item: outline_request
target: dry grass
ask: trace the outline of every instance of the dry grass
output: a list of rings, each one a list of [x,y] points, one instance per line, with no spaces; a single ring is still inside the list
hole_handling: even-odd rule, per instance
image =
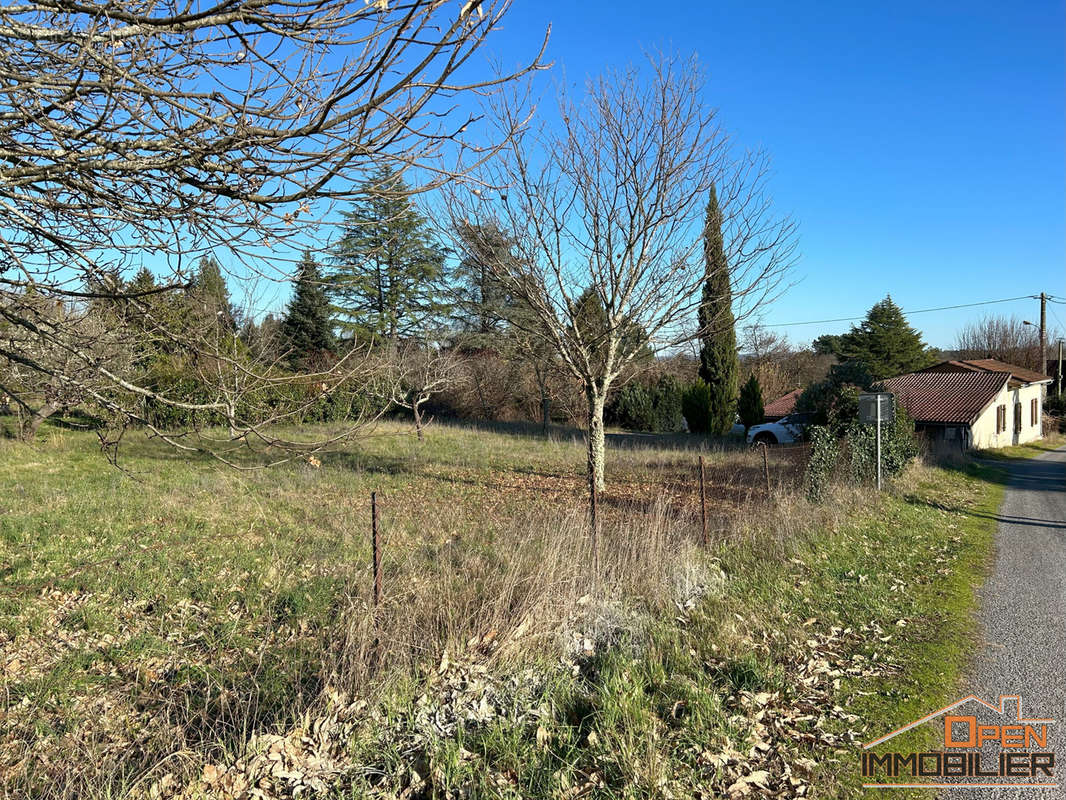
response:
[[[344,785],[351,796],[458,796],[456,787],[478,785],[482,796],[563,796],[580,786],[601,795],[662,796],[663,781],[724,781],[728,770],[690,763],[689,738],[721,737],[739,747],[751,732],[731,721],[736,691],[784,690],[783,666],[795,655],[795,638],[813,635],[797,623],[842,601],[832,581],[847,581],[852,553],[834,538],[857,519],[881,513],[886,502],[855,489],[836,489],[831,502],[813,507],[798,495],[802,452],[779,450],[771,455],[772,500],[766,494],[761,453],[707,449],[712,548],[701,548],[694,450],[632,440],[610,451],[598,573],[594,574],[584,499],[582,443],[571,435],[543,437],[434,426],[421,447],[397,425],[383,425],[378,435],[311,465],[242,473],[179,458],[155,443],[135,443],[122,462],[133,478],[107,467],[87,436],[54,433],[36,448],[0,441],[0,573],[0,667],[4,671],[0,779],[8,795],[52,798],[201,795],[244,797],[263,779],[271,794],[286,795]],[[839,549],[841,563],[824,564],[830,590],[808,599],[789,574],[790,562],[810,561],[814,539]],[[369,491],[379,491],[385,547],[384,603],[371,606]],[[685,696],[692,732],[669,721]],[[668,747],[655,745],[664,724],[682,737]],[[614,742],[602,753],[589,742],[590,729]],[[644,680],[652,690],[632,695],[631,682]]]
[[[3,441],[3,546],[0,563],[7,730],[0,763],[7,784],[70,797],[118,786],[164,758],[196,761],[241,745],[254,731],[284,727],[318,699],[325,686],[370,697],[472,641],[491,636],[494,659],[557,655],[582,600],[595,587],[597,609],[616,604],[647,615],[662,612],[698,537],[694,454],[687,451],[642,446],[618,448],[610,454],[611,489],[603,496],[605,520],[599,574],[592,576],[579,439],[495,434],[437,425],[421,447],[398,425],[385,425],[359,446],[326,456],[320,470],[305,464],[265,472],[235,473],[208,462],[186,461],[155,443],[135,443],[124,452],[125,475],[107,466],[87,436],[55,431],[35,448]],[[707,452],[712,531],[717,539],[734,538],[750,527],[739,520],[764,503],[760,457],[743,452]],[[376,612],[370,605],[369,491],[379,491],[385,552],[384,603]],[[778,491],[789,480],[788,461],[773,465]],[[83,767],[69,770],[72,752]]]

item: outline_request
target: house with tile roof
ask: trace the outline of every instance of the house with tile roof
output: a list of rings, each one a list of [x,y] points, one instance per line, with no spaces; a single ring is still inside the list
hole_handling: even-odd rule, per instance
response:
[[[764,406],[764,422],[770,422],[777,421],[791,413],[795,410],[796,404],[798,399],[802,393],[803,389],[796,389],[772,401]]]
[[[945,361],[922,370],[879,382],[877,388],[891,393],[914,421],[917,429],[935,442],[955,443],[964,448],[991,448],[1023,443],[1041,438],[1044,394],[1052,379],[1037,372],[993,359]]]

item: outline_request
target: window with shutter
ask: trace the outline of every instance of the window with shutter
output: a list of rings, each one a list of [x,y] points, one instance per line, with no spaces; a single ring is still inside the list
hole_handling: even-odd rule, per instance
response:
[[[1034,397],[1031,401],[1031,425],[1035,427],[1038,423],[1038,400]]]
[[[1023,426],[1022,423],[1022,405],[1020,402],[1016,402],[1014,408],[1014,432],[1017,433],[1021,431]]]

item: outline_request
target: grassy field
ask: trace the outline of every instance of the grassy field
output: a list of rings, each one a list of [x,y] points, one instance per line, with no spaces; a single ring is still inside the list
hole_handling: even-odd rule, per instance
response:
[[[802,451],[777,450],[770,461],[772,497],[767,496],[760,455],[741,450],[706,450],[712,546],[701,546],[694,449],[665,438],[619,437],[610,442],[599,571],[593,575],[583,491],[583,445],[573,435],[540,436],[437,425],[421,446],[400,425],[384,424],[371,437],[312,463],[246,472],[179,455],[143,438],[124,446],[120,471],[106,464],[91,436],[50,428],[35,447],[0,440],[0,784],[9,797],[628,797],[860,796],[857,744],[952,699],[969,654],[973,597],[989,556],[1000,487],[976,464],[948,470],[915,466],[879,498],[866,489],[837,488],[830,501],[815,507],[801,497]],[[384,547],[383,601],[372,607],[369,492],[378,492]]]

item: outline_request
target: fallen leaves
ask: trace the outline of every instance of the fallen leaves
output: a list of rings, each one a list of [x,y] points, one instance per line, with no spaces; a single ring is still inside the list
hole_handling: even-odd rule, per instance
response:
[[[756,788],[766,791],[770,791],[770,781],[771,777],[769,772],[765,770],[758,770],[742,777],[737,780],[728,787],[727,793],[730,798],[737,798],[750,796]]]

